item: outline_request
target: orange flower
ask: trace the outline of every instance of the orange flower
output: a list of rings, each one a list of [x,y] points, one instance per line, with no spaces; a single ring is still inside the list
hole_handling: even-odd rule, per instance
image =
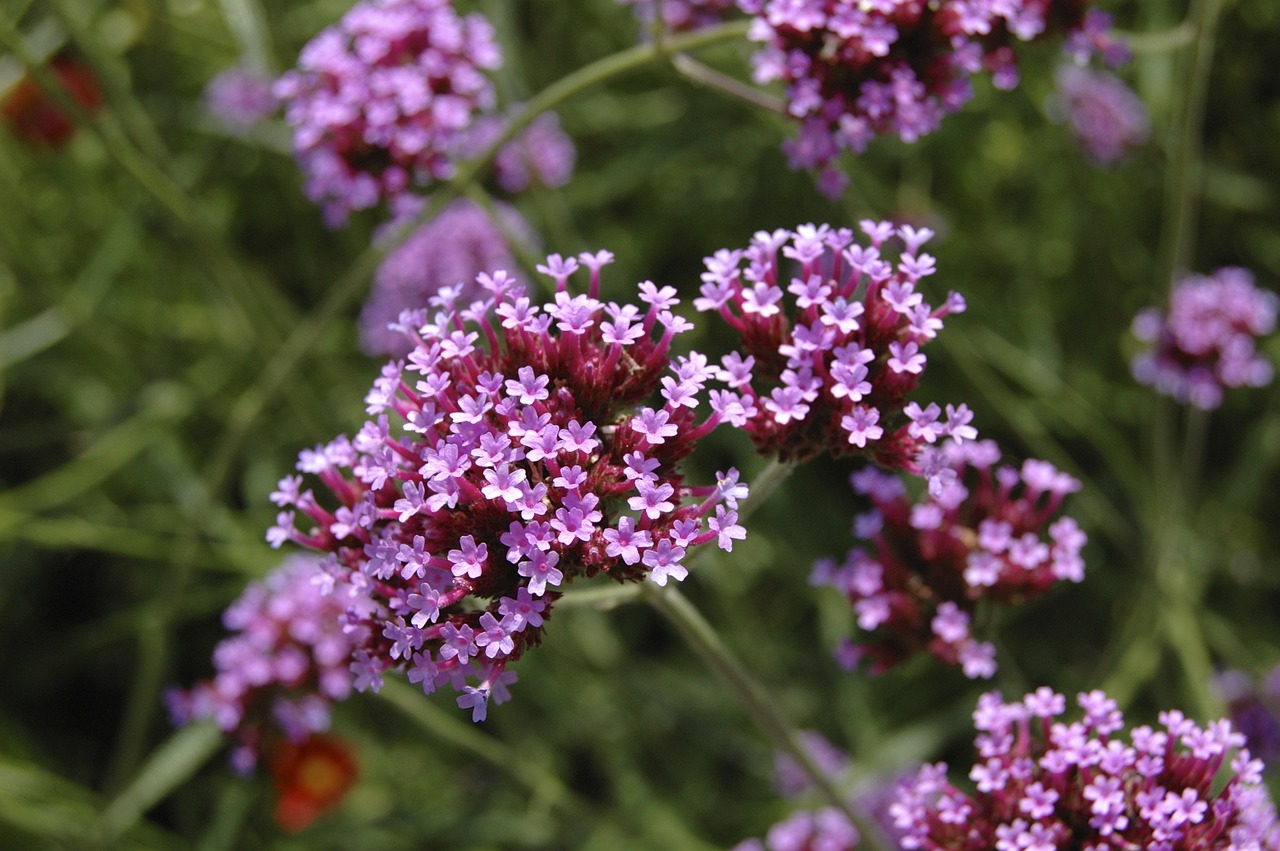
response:
[[[357,777],[356,763],[348,747],[338,739],[330,736],[313,735],[300,744],[288,741],[283,741],[269,758],[269,768],[279,795],[273,817],[281,829],[289,833],[297,833],[307,828],[317,817],[338,806]]]

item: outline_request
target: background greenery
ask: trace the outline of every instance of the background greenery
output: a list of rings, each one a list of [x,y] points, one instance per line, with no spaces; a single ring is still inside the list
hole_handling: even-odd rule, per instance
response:
[[[301,448],[357,428],[377,364],[357,352],[353,321],[367,286],[372,215],[330,232],[304,197],[283,126],[265,126],[247,139],[228,137],[200,106],[205,83],[244,54],[284,70],[305,41],[344,12],[344,2],[2,0],[0,86],[12,84],[26,59],[64,48],[96,69],[108,97],[103,116],[62,150],[34,149],[0,134],[0,847],[313,848],[724,847],[761,832],[788,810],[771,789],[772,748],[748,715],[658,613],[641,604],[558,609],[544,646],[521,661],[513,700],[474,728],[447,696],[361,695],[339,708],[334,729],[354,743],[362,776],[342,808],[290,838],[273,826],[268,781],[239,779],[195,736],[173,738],[161,691],[208,676],[222,608],[281,559],[262,542],[275,513],[266,496]],[[1249,266],[1268,289],[1280,278],[1280,79],[1272,68],[1280,10],[1271,0],[1154,0],[1113,5],[1121,26],[1144,35],[1129,75],[1153,113],[1154,139],[1118,168],[1095,170],[1044,111],[1058,54],[1053,46],[1025,50],[1021,88],[979,97],[915,146],[882,139],[849,166],[854,186],[841,204],[818,197],[808,176],[787,172],[777,144],[791,129],[778,117],[690,82],[663,59],[574,95],[558,110],[580,153],[573,182],[516,201],[553,251],[614,250],[608,292],[620,298],[645,277],[695,293],[701,257],[766,228],[889,217],[930,224],[940,270],[929,291],[960,290],[971,304],[931,349],[928,397],[968,403],[1010,457],[1047,457],[1087,483],[1067,506],[1090,533],[1087,582],[1000,617],[1001,685],[1008,695],[1045,682],[1064,692],[1106,686],[1137,720],[1174,704],[1203,719],[1220,713],[1207,684],[1217,666],[1257,672],[1279,660],[1280,400],[1274,390],[1232,393],[1213,416],[1189,416],[1130,381],[1128,324],[1137,308],[1164,300],[1172,267]],[[820,462],[794,474],[755,518],[747,543],[702,561],[683,589],[799,727],[816,729],[853,752],[863,780],[930,758],[968,759],[969,712],[983,685],[924,660],[876,679],[841,674],[829,651],[852,624],[846,603],[806,582],[814,558],[845,552],[857,503],[847,488],[848,464]],[[523,101],[571,71],[636,43],[638,24],[610,0],[494,0],[477,4],[496,22],[507,60],[497,79],[503,102]],[[750,46],[734,41],[698,53],[706,63],[745,80]],[[731,458],[752,473],[764,466],[731,436],[703,473]],[[1203,121],[1186,107],[1197,76],[1208,85]]]

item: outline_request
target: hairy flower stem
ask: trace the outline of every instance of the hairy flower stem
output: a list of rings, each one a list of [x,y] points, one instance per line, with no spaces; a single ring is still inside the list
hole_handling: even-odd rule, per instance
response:
[[[855,807],[816,762],[772,696],[729,651],[713,628],[679,590],[672,586],[661,588],[646,582],[643,586],[645,598],[677,629],[688,644],[737,696],[742,704],[776,748],[792,757],[824,797],[849,817],[861,834],[860,848],[864,851],[883,851],[887,847],[881,840],[881,833],[874,823]]]

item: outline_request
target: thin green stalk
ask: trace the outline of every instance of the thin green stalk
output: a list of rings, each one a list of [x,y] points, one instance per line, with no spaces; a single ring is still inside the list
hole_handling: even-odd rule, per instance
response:
[[[861,848],[871,851],[881,851],[885,848],[879,828],[854,806],[817,763],[773,697],[731,653],[711,626],[688,600],[673,586],[661,588],[650,583],[644,583],[645,596],[652,605],[675,626],[689,645],[738,697],[741,703],[776,748],[792,757],[825,798],[849,817],[861,834]]]
[[[725,74],[702,63],[683,53],[678,53],[671,56],[672,66],[683,76],[697,85],[712,89],[734,99],[760,109],[778,114],[786,114],[785,103],[780,99],[772,96],[757,88]]]

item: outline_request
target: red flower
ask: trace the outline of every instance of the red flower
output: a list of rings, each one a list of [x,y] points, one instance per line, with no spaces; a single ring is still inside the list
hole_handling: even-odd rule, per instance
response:
[[[16,136],[34,146],[45,145],[57,149],[65,145],[74,134],[75,124],[40,86],[30,74],[22,77],[0,104],[0,112],[8,122]],[[96,111],[102,104],[103,98],[100,86],[92,71],[77,61],[60,55],[49,62],[48,68],[70,97],[88,112]]]
[[[274,818],[281,829],[289,833],[298,833],[310,826],[315,819],[338,805],[356,779],[357,771],[355,760],[347,746],[338,739],[329,736],[313,735],[301,743],[284,740],[270,758],[269,765],[279,797],[274,812]]]

